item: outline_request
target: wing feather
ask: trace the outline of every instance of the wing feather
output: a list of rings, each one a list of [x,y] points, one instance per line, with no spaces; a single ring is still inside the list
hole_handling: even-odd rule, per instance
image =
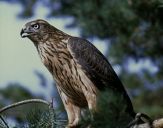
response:
[[[82,69],[84,70],[86,74],[91,80],[98,89],[100,89],[100,90],[108,87],[113,88],[120,91],[124,91],[124,89],[121,82],[110,64],[105,57],[94,45],[87,41],[87,40],[75,37],[71,37],[73,38],[70,38],[68,43],[68,47],[70,50],[71,55],[77,60],[77,63],[81,65]]]
[[[121,93],[127,104],[127,110],[134,118],[135,114],[131,101],[121,82],[113,69],[111,65],[105,57],[94,45],[87,41],[87,40],[75,37],[71,37],[68,42],[68,48],[70,52],[70,53],[77,62],[82,68],[87,76],[99,90],[104,90],[107,88],[111,88],[115,90],[117,93],[117,91]]]

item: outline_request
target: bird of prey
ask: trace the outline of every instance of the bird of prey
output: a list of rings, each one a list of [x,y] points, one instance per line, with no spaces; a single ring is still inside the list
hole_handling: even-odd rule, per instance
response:
[[[71,36],[61,31],[44,20],[40,19],[26,23],[24,27],[21,32],[22,38],[27,37],[33,42],[36,47],[41,60],[46,67],[52,75],[56,83],[57,88],[64,105],[66,111],[68,116],[68,123],[67,127],[74,127],[78,125],[81,115],[81,109],[88,107],[92,113],[97,111],[97,100],[100,93],[107,89],[114,89],[118,92],[122,93],[123,97],[126,101],[127,111],[128,111],[135,116],[132,104],[121,82],[112,67],[108,61],[104,56],[93,44],[86,40],[81,38]]]

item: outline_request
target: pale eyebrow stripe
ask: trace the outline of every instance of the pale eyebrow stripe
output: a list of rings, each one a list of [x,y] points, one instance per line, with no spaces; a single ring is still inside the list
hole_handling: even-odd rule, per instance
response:
[[[37,24],[36,23],[36,22],[32,22],[31,25]]]
[[[41,23],[47,23],[47,24],[49,23],[43,20],[39,20],[36,22]]]

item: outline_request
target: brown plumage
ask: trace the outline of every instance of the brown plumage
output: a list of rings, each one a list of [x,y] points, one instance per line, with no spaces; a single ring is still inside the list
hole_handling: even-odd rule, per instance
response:
[[[58,90],[65,107],[68,116],[69,122],[68,126],[71,127],[75,126],[79,123],[81,107],[82,108],[88,107],[92,111],[96,111],[97,104],[98,93],[107,88],[117,90],[115,91],[121,92],[125,99],[126,99],[127,109],[129,111],[134,115],[133,107],[129,98],[122,84],[108,61],[96,47],[86,40],[68,35],[54,27],[47,22],[43,20],[36,20],[28,23],[24,27],[21,32],[21,37],[27,37],[33,42],[37,49],[41,59],[44,64],[52,75],[57,85]]]

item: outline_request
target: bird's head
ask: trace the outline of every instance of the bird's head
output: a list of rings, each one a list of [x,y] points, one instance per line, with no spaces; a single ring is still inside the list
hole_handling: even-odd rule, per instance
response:
[[[22,39],[23,38],[27,37],[33,41],[37,42],[38,41],[45,39],[43,38],[48,38],[48,34],[49,34],[52,28],[52,26],[47,22],[43,20],[39,19],[37,20],[36,20],[26,23],[22,30],[21,31],[20,36],[21,34]]]

